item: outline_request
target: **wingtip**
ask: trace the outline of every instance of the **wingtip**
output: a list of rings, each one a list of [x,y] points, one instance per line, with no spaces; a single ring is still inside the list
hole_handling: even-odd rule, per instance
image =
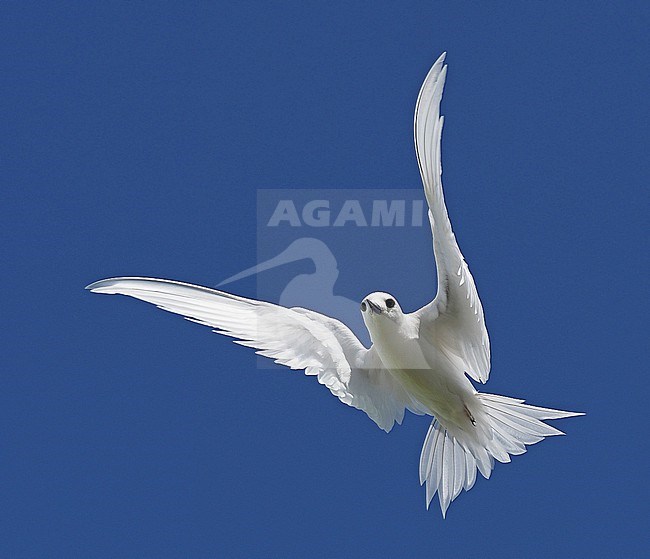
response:
[[[113,283],[120,280],[129,279],[133,279],[126,277],[114,277],[112,278],[108,278],[96,281],[84,287],[84,289],[93,292],[98,292],[109,293],[106,291],[100,291],[100,289],[108,287]]]
[[[98,285],[99,284],[105,280],[99,280],[94,282],[93,282],[85,286],[84,289],[92,292]]]

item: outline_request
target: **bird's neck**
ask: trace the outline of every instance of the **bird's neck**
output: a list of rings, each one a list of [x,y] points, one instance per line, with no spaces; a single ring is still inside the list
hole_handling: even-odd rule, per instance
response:
[[[388,345],[392,342],[393,343],[397,340],[411,339],[417,337],[417,328],[412,324],[408,316],[404,315],[397,320],[383,319],[377,320],[367,325],[370,336],[373,343],[381,345]]]
[[[417,329],[411,322],[408,316],[404,316],[400,321],[384,320],[376,321],[369,330],[374,345],[382,361],[387,368],[393,370],[418,369],[428,369],[428,363],[422,354],[417,335]]]

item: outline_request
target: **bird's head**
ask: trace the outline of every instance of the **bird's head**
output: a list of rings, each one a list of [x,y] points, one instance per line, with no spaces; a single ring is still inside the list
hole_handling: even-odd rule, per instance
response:
[[[374,292],[363,299],[361,303],[360,308],[365,324],[370,331],[373,325],[389,320],[395,322],[399,322],[404,315],[402,310],[396,299],[390,294],[383,292]]]

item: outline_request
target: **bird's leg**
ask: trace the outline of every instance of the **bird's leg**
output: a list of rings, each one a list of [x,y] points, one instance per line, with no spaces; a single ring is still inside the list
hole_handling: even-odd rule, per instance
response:
[[[467,416],[470,420],[473,425],[476,426],[476,421],[466,405],[464,403],[464,410]]]

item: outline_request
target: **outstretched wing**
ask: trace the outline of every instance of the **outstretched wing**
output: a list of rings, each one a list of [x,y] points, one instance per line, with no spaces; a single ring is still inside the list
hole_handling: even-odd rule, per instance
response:
[[[215,332],[236,338],[235,343],[257,349],[257,353],[293,369],[304,369],[307,375],[313,375],[343,402],[364,411],[383,429],[389,431],[395,421],[401,422],[404,412],[403,393],[388,371],[376,371],[380,363],[373,349],[366,349],[345,325],[336,320],[305,309],[291,309],[266,302],[249,299],[208,288],[170,280],[138,277],[119,277],[98,281],[86,287],[90,292],[127,295],[154,304],[161,309],[181,315],[192,321],[214,328]]]
[[[415,313],[420,318],[421,332],[450,354],[461,360],[465,371],[477,381],[486,382],[490,372],[490,347],[482,306],[475,283],[458,245],[448,216],[442,188],[441,139],[444,117],[440,116],[440,106],[446,74],[445,52],[430,70],[421,88],[416,107],[414,129],[416,153],[429,210],[437,272],[438,292],[433,301]]]

